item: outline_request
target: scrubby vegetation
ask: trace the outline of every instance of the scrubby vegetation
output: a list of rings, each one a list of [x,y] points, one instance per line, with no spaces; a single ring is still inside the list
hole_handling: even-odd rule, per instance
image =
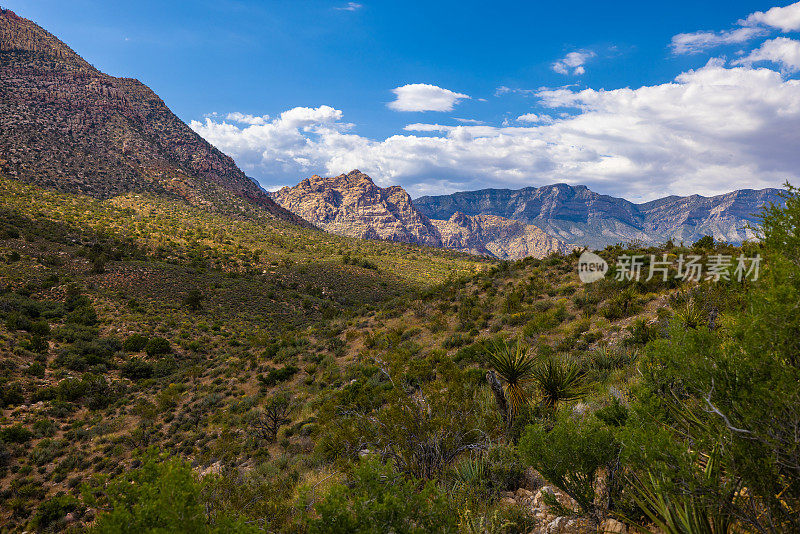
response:
[[[759,281],[614,280],[613,276],[586,286],[577,281],[577,254],[511,262],[492,262],[441,250],[337,237],[258,217],[233,216],[194,208],[176,200],[130,195],[102,202],[0,180],[0,352],[0,492],[0,521],[8,530],[126,532],[532,532],[635,528],[673,533],[784,532],[800,530],[800,400],[797,385],[800,375],[800,236],[800,195],[790,189],[786,208],[765,210],[762,243],[735,247],[707,239],[695,244],[648,247],[618,245],[599,252],[613,267],[624,254],[763,256]]]

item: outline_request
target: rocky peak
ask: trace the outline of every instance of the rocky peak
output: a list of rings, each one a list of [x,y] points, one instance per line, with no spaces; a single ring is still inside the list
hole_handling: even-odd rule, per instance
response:
[[[363,238],[391,240],[433,246],[441,246],[441,238],[431,221],[415,209],[408,193],[399,186],[383,188],[377,186],[369,176],[356,169],[333,177],[310,176],[293,187],[285,187],[272,194],[272,198],[280,205],[323,229],[337,234]]]
[[[93,68],[68,46],[51,34],[28,19],[20,17],[8,9],[0,8],[0,51],[23,51],[43,53],[55,58],[69,60],[88,68]]]

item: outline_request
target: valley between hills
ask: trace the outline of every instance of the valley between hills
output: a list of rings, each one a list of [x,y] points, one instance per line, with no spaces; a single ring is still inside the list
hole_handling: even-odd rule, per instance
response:
[[[800,392],[800,277],[800,193],[796,190],[739,190],[719,197],[669,197],[640,205],[565,184],[519,190],[487,190],[413,199],[400,187],[380,187],[358,170],[330,178],[314,176],[267,194],[227,157],[184,124],[154,92],[136,80],[105,75],[36,23],[0,8],[0,532],[249,532],[682,533],[797,532],[800,528]],[[593,249],[610,271],[594,283],[580,282],[582,249]],[[704,269],[696,278],[687,271],[688,260]]]

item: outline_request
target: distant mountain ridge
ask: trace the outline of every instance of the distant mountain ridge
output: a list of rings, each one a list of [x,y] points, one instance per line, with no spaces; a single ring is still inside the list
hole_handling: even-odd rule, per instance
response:
[[[414,204],[421,213],[431,218],[446,219],[458,212],[471,216],[494,215],[534,225],[555,238],[591,248],[602,248],[606,245],[637,240],[647,243],[662,243],[668,240],[692,242],[705,235],[711,235],[716,239],[737,244],[756,237],[754,232],[746,226],[756,224],[755,214],[768,202],[783,204],[779,189],[739,190],[711,197],[695,195],[685,197],[671,196],[641,204],[636,204],[621,198],[598,194],[583,186],[556,184],[537,188],[531,187],[517,190],[489,189],[436,196],[425,196],[414,200]]]
[[[224,205],[256,205],[277,217],[304,225],[308,224],[279,206],[237,167],[233,160],[208,143],[178,118],[151,89],[134,79],[109,76],[97,70],[57,38],[32,22],[0,7],[0,174],[20,180],[69,192],[104,198],[128,192],[148,192],[180,196],[194,203],[216,207]]]
[[[554,252],[568,252],[571,247],[549,236],[534,226],[494,216],[471,216],[458,213],[445,220],[433,220],[418,212],[406,190],[398,186],[378,187],[367,174],[355,170],[335,177],[312,176],[291,187],[284,187],[270,195],[278,204],[326,231],[352,237],[396,241],[436,247],[442,247],[480,255],[487,255],[505,259],[516,259],[528,256],[542,257]]]

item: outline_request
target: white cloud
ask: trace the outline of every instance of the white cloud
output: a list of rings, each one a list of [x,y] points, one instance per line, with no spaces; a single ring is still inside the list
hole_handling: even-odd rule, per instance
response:
[[[499,97],[511,93],[520,94],[524,96],[528,96],[535,95],[536,90],[528,89],[512,88],[505,86],[500,86],[496,88],[494,95],[495,97]]]
[[[555,72],[566,75],[571,73],[574,75],[581,75],[585,73],[585,63],[596,55],[595,53],[591,51],[580,50],[568,53],[565,57],[553,63],[552,68]]]
[[[756,12],[748,16],[744,21],[740,21],[739,24],[752,26],[759,24],[779,29],[784,32],[796,31],[800,30],[800,1],[784,7],[774,7],[765,12]]]
[[[794,73],[800,70],[800,41],[790,39],[783,37],[779,37],[765,42],[757,49],[750,52],[750,54],[733,62],[735,64],[739,64],[750,65],[756,62],[763,61],[769,61],[779,65],[781,69],[784,73]]]
[[[558,182],[586,185],[600,192],[642,201],[670,194],[715,194],[739,188],[779,186],[786,180],[800,182],[800,80],[784,79],[779,72],[765,68],[727,67],[717,59],[700,69],[684,73],[668,84],[611,90],[543,89],[536,92],[540,105],[552,109],[553,121],[505,127],[426,124],[409,124],[403,133],[379,141],[351,133],[340,112],[327,106],[291,109],[264,125],[232,125],[218,119],[190,123],[195,130],[236,160],[248,174],[259,178],[264,185],[296,182],[312,173],[332,175],[358,168],[372,176],[381,185],[400,184],[416,195],[490,187],[520,187]],[[559,113],[565,106],[578,111],[564,116]]]
[[[479,125],[484,124],[484,121],[473,119],[462,118],[454,117],[454,121],[455,120],[463,124],[474,124]]]
[[[345,6],[337,7],[333,8],[336,10],[345,11],[355,11],[362,8],[364,4],[359,4],[355,2],[348,2]]]
[[[261,124],[265,124],[269,119],[269,115],[257,116],[251,115],[238,112],[234,112],[226,114],[226,119],[229,120],[240,123],[255,125]]]
[[[554,121],[549,115],[543,114],[538,115],[533,113],[529,113],[518,116],[515,120],[519,122],[530,123],[550,123]]]
[[[768,28],[777,28],[784,32],[796,31],[800,30],[800,1],[784,7],[774,7],[765,12],[756,12],[737,22],[738,28],[722,31],[701,31],[690,33],[684,33],[673,36],[670,46],[675,54],[695,54],[721,45],[740,44],[768,34]]]
[[[451,111],[460,100],[470,98],[468,95],[451,91],[434,85],[417,83],[418,84],[408,84],[391,90],[396,96],[396,100],[388,104],[388,107],[396,111]]]
[[[673,36],[670,46],[674,54],[693,54],[702,52],[708,49],[723,45],[744,43],[755,38],[766,34],[764,29],[756,27],[744,27],[731,30],[717,32],[707,31],[702,31],[690,33],[683,33]]]

